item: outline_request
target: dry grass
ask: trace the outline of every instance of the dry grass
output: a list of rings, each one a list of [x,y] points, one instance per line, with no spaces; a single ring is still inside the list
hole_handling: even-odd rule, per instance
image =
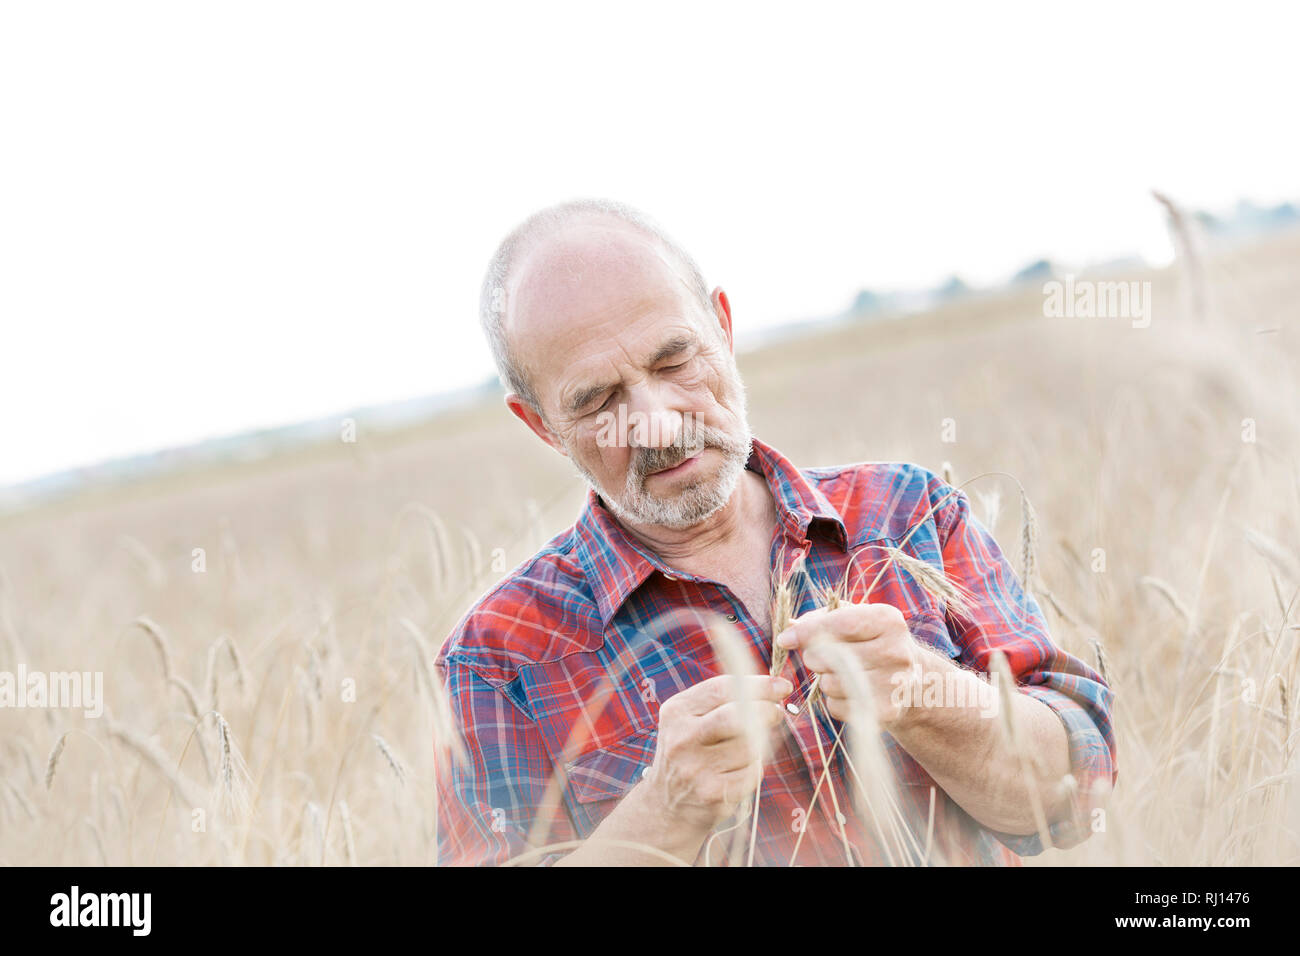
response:
[[[434,739],[446,746],[447,709],[426,669],[433,649],[476,595],[574,518],[584,489],[563,463],[495,406],[469,409],[420,429],[123,489],[105,489],[0,522],[0,669],[103,671],[108,709],[98,721],[67,710],[0,710],[0,864],[425,864],[435,862]],[[1300,860],[1300,789],[1297,785],[1300,575],[1300,385],[1300,237],[1293,235],[1199,259],[1187,295],[1176,272],[1150,274],[1156,310],[1148,330],[1114,319],[1044,319],[1039,288],[953,303],[921,317],[848,326],[741,357],[755,433],[803,465],[909,459],[958,477],[1001,542],[1026,543],[1013,558],[1065,648],[1101,666],[1117,690],[1120,779],[1101,832],[1071,852],[1050,850],[1034,864],[1293,864]],[[836,799],[869,800],[883,841],[899,850],[886,797],[858,789]],[[876,781],[870,752],[848,752],[863,781]],[[1028,491],[1018,510],[999,506],[1019,491],[1010,474]],[[957,442],[942,441],[943,419],[957,422]],[[193,549],[204,548],[206,571],[192,571]],[[206,830],[193,829],[193,809],[206,808]],[[248,763],[242,802],[238,751]]]

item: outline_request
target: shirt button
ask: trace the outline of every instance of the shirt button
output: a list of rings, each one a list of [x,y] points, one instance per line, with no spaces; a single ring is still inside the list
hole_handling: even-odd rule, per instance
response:
[[[644,779],[648,777],[651,769],[650,765],[646,765],[642,770],[640,776]]]
[[[725,616],[726,620],[731,623],[736,623],[738,620],[738,616],[734,613],[730,613]]]

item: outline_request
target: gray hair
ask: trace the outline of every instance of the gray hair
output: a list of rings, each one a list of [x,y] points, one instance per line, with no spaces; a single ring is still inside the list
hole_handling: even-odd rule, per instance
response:
[[[480,319],[503,385],[516,393],[540,414],[541,408],[537,395],[509,345],[505,329],[506,291],[512,268],[525,251],[542,239],[555,234],[565,225],[580,220],[604,217],[619,220],[657,241],[685,270],[691,289],[707,312],[712,310],[709,288],[697,264],[671,237],[648,216],[625,204],[612,200],[593,198],[582,198],[559,203],[536,212],[523,221],[502,241],[489,263],[482,285],[480,301]]]

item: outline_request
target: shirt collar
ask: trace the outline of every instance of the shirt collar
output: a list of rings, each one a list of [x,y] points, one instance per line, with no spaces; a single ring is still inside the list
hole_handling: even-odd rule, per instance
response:
[[[656,571],[671,579],[692,578],[667,566],[658,556],[634,539],[621,525],[593,489],[589,488],[584,509],[575,527],[577,555],[592,589],[603,624],[607,626],[629,595]],[[780,521],[787,536],[798,542],[806,541],[813,521],[823,521],[841,549],[845,547],[847,534],[843,520],[822,492],[805,477],[794,464],[769,445],[754,438],[747,468],[763,476],[774,496]]]

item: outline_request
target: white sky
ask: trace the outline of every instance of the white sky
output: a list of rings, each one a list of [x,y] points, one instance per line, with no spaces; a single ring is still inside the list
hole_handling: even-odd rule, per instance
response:
[[[1136,251],[1159,261],[1169,248],[1151,186],[1196,207],[1300,197],[1296,20],[1281,5],[1153,6],[1088,2],[1073,7],[891,4],[656,3],[6,3],[0,10],[0,394],[8,432],[0,447],[0,484],[96,460],[473,384],[492,371],[475,316],[480,275],[499,237],[533,209],[575,195],[606,195],[637,205],[661,221],[730,295],[739,329],[841,311],[859,289],[931,285],[953,271],[975,283],[999,281],[1038,255],[1079,263]]]

